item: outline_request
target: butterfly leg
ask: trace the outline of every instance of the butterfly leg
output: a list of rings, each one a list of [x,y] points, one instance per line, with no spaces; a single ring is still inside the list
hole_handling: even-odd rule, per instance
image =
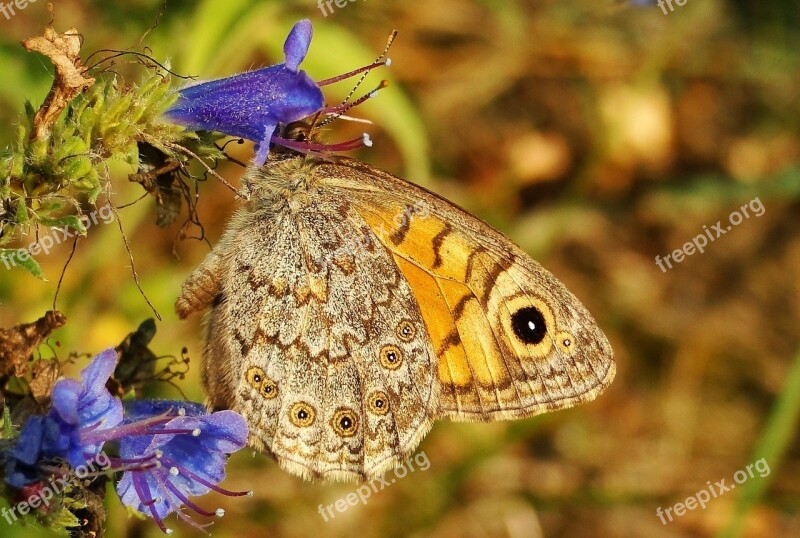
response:
[[[180,318],[184,319],[194,312],[203,311],[216,302],[221,292],[221,277],[222,269],[219,255],[213,250],[184,283],[180,294],[176,301],[175,308]]]

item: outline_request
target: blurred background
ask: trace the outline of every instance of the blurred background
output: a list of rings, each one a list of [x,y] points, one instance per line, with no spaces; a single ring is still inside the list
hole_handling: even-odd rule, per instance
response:
[[[795,1],[691,0],[671,11],[613,0],[537,1],[442,0],[354,1],[323,13],[313,2],[174,0],[142,43],[153,56],[185,75],[212,78],[282,61],[282,43],[295,20],[310,17],[316,33],[303,68],[317,81],[371,62],[393,28],[400,32],[391,52],[392,66],[370,75],[363,92],[387,77],[392,85],[353,114],[376,122],[368,130],[376,144],[356,157],[437,191],[498,227],[563,281],[591,311],[612,342],[617,362],[617,380],[597,401],[578,408],[520,421],[489,424],[438,423],[418,448],[431,463],[326,522],[317,510],[356,490],[356,485],[307,483],[284,472],[267,457],[244,450],[233,456],[224,487],[256,491],[252,499],[207,495],[198,504],[228,512],[210,529],[216,537],[462,536],[559,537],[602,536],[799,536],[800,528],[800,449],[796,437],[800,390],[800,5]],[[80,240],[57,299],[68,323],[50,339],[62,359],[72,351],[94,353],[118,343],[152,313],[134,283],[118,226],[96,225]],[[203,401],[199,382],[200,318],[178,321],[172,306],[184,279],[210,250],[206,241],[177,239],[187,210],[171,228],[157,228],[154,200],[149,197],[119,212],[144,290],[163,318],[150,348],[159,355],[178,355],[186,345],[193,366],[180,386],[189,399]],[[17,41],[40,33],[51,17],[43,0],[0,20],[0,145],[13,139],[25,99],[40,105],[53,78],[47,58],[25,52]],[[134,47],[162,8],[161,0],[56,1],[54,27],[61,32],[74,25],[84,36],[83,57],[97,49]],[[0,266],[0,327],[37,319],[50,307],[70,243],[38,259],[50,281]],[[757,197],[765,209],[665,272],[654,263]],[[731,485],[735,473],[764,457],[770,475],[753,477],[723,495],[665,525],[656,514],[720,479]],[[237,204],[229,190],[213,178],[199,185],[198,214],[206,238],[214,245]],[[159,537],[154,523],[128,517],[114,495],[108,495],[108,537]],[[141,186],[126,181],[131,170],[122,165],[112,171],[112,202],[121,206],[142,196]],[[338,121],[331,129],[331,140],[344,140],[365,127]],[[47,536],[47,531],[0,524],[2,536]],[[347,81],[324,89],[330,103],[342,98],[353,86]],[[177,389],[163,383],[148,388],[150,396],[181,397]],[[145,74],[142,69],[120,64],[116,70],[133,83]],[[217,170],[236,185],[242,168],[228,163]],[[230,145],[227,150],[245,162],[251,157],[250,145]],[[177,537],[199,533],[171,519]]]

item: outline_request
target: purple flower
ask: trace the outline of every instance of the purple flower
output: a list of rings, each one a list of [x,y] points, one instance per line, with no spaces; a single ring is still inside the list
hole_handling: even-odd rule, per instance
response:
[[[81,373],[81,381],[65,379],[56,382],[51,395],[52,409],[47,416],[33,415],[25,423],[13,446],[6,453],[5,482],[18,489],[43,479],[43,473],[39,465],[48,460],[65,459],[74,468],[84,464],[90,459],[98,455],[102,448],[104,439],[96,434],[118,425],[122,420],[122,403],[110,394],[105,385],[115,368],[118,356],[113,348],[98,354]]]
[[[222,411],[208,414],[203,406],[191,402],[169,401],[127,401],[125,423],[121,428],[127,429],[126,435],[120,437],[120,464],[126,468],[116,490],[124,504],[140,512],[150,515],[165,533],[170,533],[162,520],[172,512],[194,526],[201,527],[179,509],[185,506],[204,516],[223,515],[224,511],[209,512],[194,504],[188,497],[203,495],[212,490],[228,495],[245,495],[249,492],[231,492],[217,486],[225,477],[224,469],[228,455],[244,447],[247,441],[248,429],[245,419],[234,411]],[[171,417],[168,421],[148,424],[155,417]]]
[[[60,435],[46,446],[47,455],[63,455],[73,468],[84,464],[99,453],[106,439],[97,433],[116,427],[123,419],[122,403],[106,389],[106,383],[114,371],[118,360],[117,352],[111,347],[97,355],[86,368],[81,371],[81,381],[66,379],[58,381],[53,389],[51,398],[52,406],[49,418],[59,426]]]
[[[40,462],[48,456],[49,449],[59,436],[59,425],[49,417],[45,416],[33,415],[26,421],[13,445],[5,454],[5,474],[4,479],[7,484],[15,488],[20,489],[42,479],[42,473],[39,467]]]
[[[388,61],[376,63],[334,78],[316,82],[299,68],[309,49],[312,36],[312,27],[309,20],[302,20],[295,24],[284,43],[285,63],[193,85],[180,90],[178,101],[164,114],[167,118],[192,130],[212,130],[256,142],[254,164],[261,166],[266,161],[271,143],[310,152],[345,151],[370,144],[368,137],[360,138],[334,145],[309,144],[282,138],[276,134],[277,127],[302,119],[318,112],[342,112],[364,100],[359,100],[346,106],[324,108],[324,99],[320,86],[341,80],[380,65],[388,65]]]
[[[178,101],[165,113],[168,118],[193,130],[216,130],[232,136],[242,137],[256,142],[256,163],[263,164],[266,160],[271,139],[278,124],[285,124],[299,120],[316,112],[323,107],[324,99],[319,86],[303,71],[298,69],[309,48],[312,35],[311,21],[304,20],[295,24],[284,44],[285,62],[280,64],[220,79],[209,81],[182,89]]]
[[[117,355],[114,349],[109,349],[96,356],[81,373],[81,381],[65,379],[56,382],[51,395],[52,409],[47,416],[33,415],[25,423],[13,446],[6,452],[5,480],[9,485],[20,488],[42,479],[40,464],[47,460],[64,459],[74,468],[84,464],[90,459],[98,455],[102,448],[104,439],[96,434],[118,425],[122,420],[122,403],[110,394],[105,385],[115,368],[117,361]]]
[[[48,415],[34,415],[27,420],[15,441],[5,453],[5,483],[22,491],[47,478],[49,461],[65,459],[75,469],[98,457],[107,441],[118,442],[120,458],[109,458],[112,472],[124,472],[116,488],[124,504],[152,516],[163,532],[168,532],[162,520],[172,512],[198,528],[203,528],[182,512],[184,506],[206,516],[223,515],[224,511],[209,512],[195,505],[189,498],[215,491],[230,495],[244,495],[249,493],[227,491],[217,486],[224,478],[228,455],[244,447],[248,437],[248,427],[243,417],[232,411],[222,411],[209,414],[201,404],[177,401],[133,400],[125,403],[123,421],[123,404],[104,387],[115,369],[118,358],[114,349],[99,353],[81,373],[81,381],[67,379],[57,382],[52,393],[52,409]]]

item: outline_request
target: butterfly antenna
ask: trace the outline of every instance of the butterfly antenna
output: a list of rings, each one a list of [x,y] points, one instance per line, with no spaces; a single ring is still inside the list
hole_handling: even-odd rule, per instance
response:
[[[397,30],[393,30],[390,34],[383,50],[372,64],[339,76],[319,82],[320,86],[349,78],[361,72],[362,75],[355,85],[340,104],[342,107],[347,104],[368,75],[371,70],[384,65],[388,67],[391,65],[391,59],[386,56],[398,34]],[[324,126],[338,118],[342,114],[340,113],[323,121],[318,127]],[[384,81],[378,89],[385,87]]]
[[[388,37],[386,45],[381,54],[377,57],[373,63],[341,75],[317,82],[318,86],[328,85],[354,76],[362,72],[362,76],[348,95],[342,104],[346,103],[355,92],[371,70],[378,67],[391,65],[391,59],[386,57],[390,48],[398,33],[396,30],[393,30]]]
[[[324,108],[319,112],[330,115],[316,126],[321,128],[342,116],[344,113],[368,100],[377,96],[378,91],[387,87],[389,84],[388,80],[383,79],[378,86],[368,93],[349,103],[346,101],[339,105]]]

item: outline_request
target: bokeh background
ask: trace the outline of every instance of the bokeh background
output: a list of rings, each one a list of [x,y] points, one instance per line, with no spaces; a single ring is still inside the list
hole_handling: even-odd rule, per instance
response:
[[[800,449],[796,437],[800,387],[800,33],[800,6],[796,1],[690,0],[666,16],[658,6],[643,7],[616,0],[532,1],[446,0],[354,1],[326,16],[311,2],[174,0],[142,43],[157,60],[168,60],[177,72],[209,78],[279,62],[282,42],[295,20],[310,17],[316,34],[304,68],[318,80],[370,62],[394,27],[400,34],[390,53],[394,64],[371,75],[363,91],[387,77],[392,85],[353,114],[376,122],[367,128],[376,144],[356,157],[437,191],[498,227],[566,283],[596,317],[615,349],[618,374],[610,389],[590,405],[520,421],[489,424],[438,423],[419,448],[431,462],[427,470],[414,472],[326,523],[316,510],[354,491],[357,486],[312,484],[282,472],[269,458],[244,450],[233,457],[225,487],[256,490],[253,498],[206,497],[199,504],[228,511],[210,530],[217,537],[459,536],[562,537],[599,536],[800,536]],[[117,223],[90,228],[66,273],[57,302],[69,321],[51,340],[63,358],[71,351],[94,353],[115,344],[152,314],[135,286]],[[151,347],[159,355],[178,355],[186,345],[194,365],[181,387],[187,397],[199,401],[200,319],[179,321],[171,308],[183,280],[210,249],[205,241],[178,239],[181,220],[167,229],[157,228],[154,201],[149,197],[120,212],[144,291],[163,317]],[[25,98],[39,105],[52,79],[47,59],[24,52],[17,41],[40,33],[51,17],[41,0],[0,24],[0,143],[11,141]],[[55,2],[55,29],[76,26],[85,37],[84,51],[135,46],[162,8],[160,0]],[[35,319],[51,307],[57,280],[71,248],[68,244],[39,259],[49,282],[0,266],[0,327]],[[764,457],[772,470],[664,526],[655,513],[696,492]],[[757,196],[766,209],[665,273],[654,262]],[[215,179],[199,184],[198,214],[208,241],[214,245],[237,202]],[[161,535],[154,523],[128,517],[115,497],[108,495],[108,536],[148,537]],[[143,194],[122,165],[112,171],[112,201],[119,206]],[[0,520],[1,536],[47,536],[41,528],[8,527]],[[343,140],[365,127],[339,122],[331,128],[330,138]],[[121,63],[116,70],[133,83],[146,73]],[[331,103],[352,87],[348,81],[325,89]],[[218,170],[235,185],[242,168],[229,163]],[[174,387],[150,386],[150,395],[180,397]],[[199,534],[178,521],[170,521],[177,537]],[[251,147],[232,145],[228,150],[246,162]]]

